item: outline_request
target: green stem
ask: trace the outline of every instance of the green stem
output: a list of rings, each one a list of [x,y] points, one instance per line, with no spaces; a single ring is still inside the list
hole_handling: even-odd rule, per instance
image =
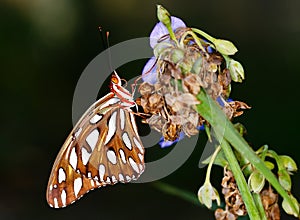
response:
[[[214,162],[216,157],[217,157],[218,154],[221,149],[221,148],[219,145],[214,152],[211,158],[207,169],[205,183],[210,183],[210,177],[212,166]]]
[[[247,209],[248,214],[250,218],[251,219],[255,220],[260,219],[260,216],[255,203],[252,196],[249,188],[243,174],[239,164],[233,152],[231,147],[226,140],[221,137],[220,134],[216,134],[218,140],[221,140],[221,146],[229,165],[234,176],[240,192]]]
[[[260,195],[257,193],[252,193],[254,200],[256,204],[256,208],[257,207],[261,218],[259,219],[264,220],[268,220],[266,216],[266,215],[261,199]]]
[[[209,41],[213,43],[213,45],[216,39],[213,37],[209,35],[201,30],[195,28],[191,28],[193,32],[197,33],[201,35]]]
[[[260,171],[276,190],[290,205],[294,212],[298,214],[298,211],[295,205],[291,199],[288,194],[280,184],[274,174],[267,168],[265,164],[255,153],[248,144],[238,132],[227,118],[223,111],[220,108],[204,91],[201,91],[197,97],[201,104],[197,105],[197,109],[201,116],[205,118],[211,125],[215,132],[219,134],[223,134],[225,139],[242,155],[257,169]]]

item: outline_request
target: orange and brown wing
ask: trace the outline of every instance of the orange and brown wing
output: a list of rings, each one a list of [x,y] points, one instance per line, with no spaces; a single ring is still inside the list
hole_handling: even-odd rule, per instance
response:
[[[124,109],[120,107],[119,99],[115,97],[113,93],[109,94],[96,102],[82,117],[72,131],[65,142],[56,159],[49,179],[46,196],[48,203],[51,207],[59,208],[67,206],[75,201],[91,190],[106,185],[112,185],[118,182],[126,183],[139,177],[144,170],[144,149],[138,134],[135,121],[134,116],[130,109]]]

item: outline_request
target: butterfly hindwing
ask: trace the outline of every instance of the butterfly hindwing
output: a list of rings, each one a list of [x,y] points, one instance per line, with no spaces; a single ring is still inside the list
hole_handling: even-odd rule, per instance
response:
[[[89,191],[102,186],[114,184],[118,182],[126,183],[139,177],[144,170],[144,150],[137,131],[134,115],[129,108],[122,108],[119,99],[112,93],[110,93],[90,107],[75,126],[62,147],[54,163],[48,184],[47,191],[47,200],[50,206],[57,208],[64,207],[72,203]]]

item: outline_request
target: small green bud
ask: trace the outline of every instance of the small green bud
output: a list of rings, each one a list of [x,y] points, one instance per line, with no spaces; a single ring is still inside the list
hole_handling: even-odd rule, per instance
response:
[[[286,155],[283,155],[279,156],[279,157],[281,161],[281,162],[288,172],[296,172],[297,170],[297,166],[294,160],[290,157]]]
[[[192,68],[191,71],[193,73],[199,74],[202,67],[203,61],[202,56],[200,56],[194,63]]]
[[[273,170],[275,166],[272,162],[268,161],[264,161],[264,162],[266,166],[269,170]]]
[[[210,209],[212,206],[212,201],[215,200],[217,201],[218,206],[220,206],[220,199],[219,195],[217,191],[211,184],[212,183],[207,182],[201,187],[200,188],[198,192],[198,198],[201,204],[203,204],[208,208]]]
[[[157,43],[154,47],[154,51],[153,49],[154,56],[157,58],[161,58],[159,59],[166,57],[163,55],[168,55],[164,53],[166,53],[170,51],[172,49],[173,45],[171,43],[165,42],[159,42],[161,43]]]
[[[255,170],[255,171],[250,174],[252,175],[250,175],[248,180],[248,184],[251,190],[255,193],[260,193],[260,192],[263,188],[265,184],[265,178],[259,171]]]
[[[157,16],[159,20],[160,21],[166,26],[170,26],[171,24],[170,14],[165,8],[160,5],[157,5]]]
[[[279,182],[284,189],[289,192],[291,189],[291,179],[289,173],[286,171],[288,170],[282,169],[278,171],[278,178]]]
[[[215,46],[217,51],[224,55],[233,55],[238,51],[236,47],[235,47],[233,43],[227,40],[218,39],[214,39],[212,42]]]
[[[289,195],[289,196],[292,201],[294,208],[296,208],[296,210],[295,210],[292,208],[290,203],[289,203],[284,199],[282,203],[282,207],[287,214],[294,215],[296,217],[300,216],[299,215],[299,204],[296,198],[291,195]]]
[[[242,66],[239,62],[232,59],[231,59],[227,62],[229,62],[229,68],[231,77],[233,81],[238,82],[243,82],[241,81],[245,78],[244,74],[244,70]]]
[[[183,60],[184,56],[184,51],[180,49],[176,48],[177,49],[173,49],[171,53],[171,61],[176,64],[180,61]]]

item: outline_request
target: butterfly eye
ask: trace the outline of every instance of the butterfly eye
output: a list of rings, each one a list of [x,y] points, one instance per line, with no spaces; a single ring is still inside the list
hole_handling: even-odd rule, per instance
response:
[[[119,84],[119,80],[116,76],[112,76],[111,81],[111,82],[115,84]]]

